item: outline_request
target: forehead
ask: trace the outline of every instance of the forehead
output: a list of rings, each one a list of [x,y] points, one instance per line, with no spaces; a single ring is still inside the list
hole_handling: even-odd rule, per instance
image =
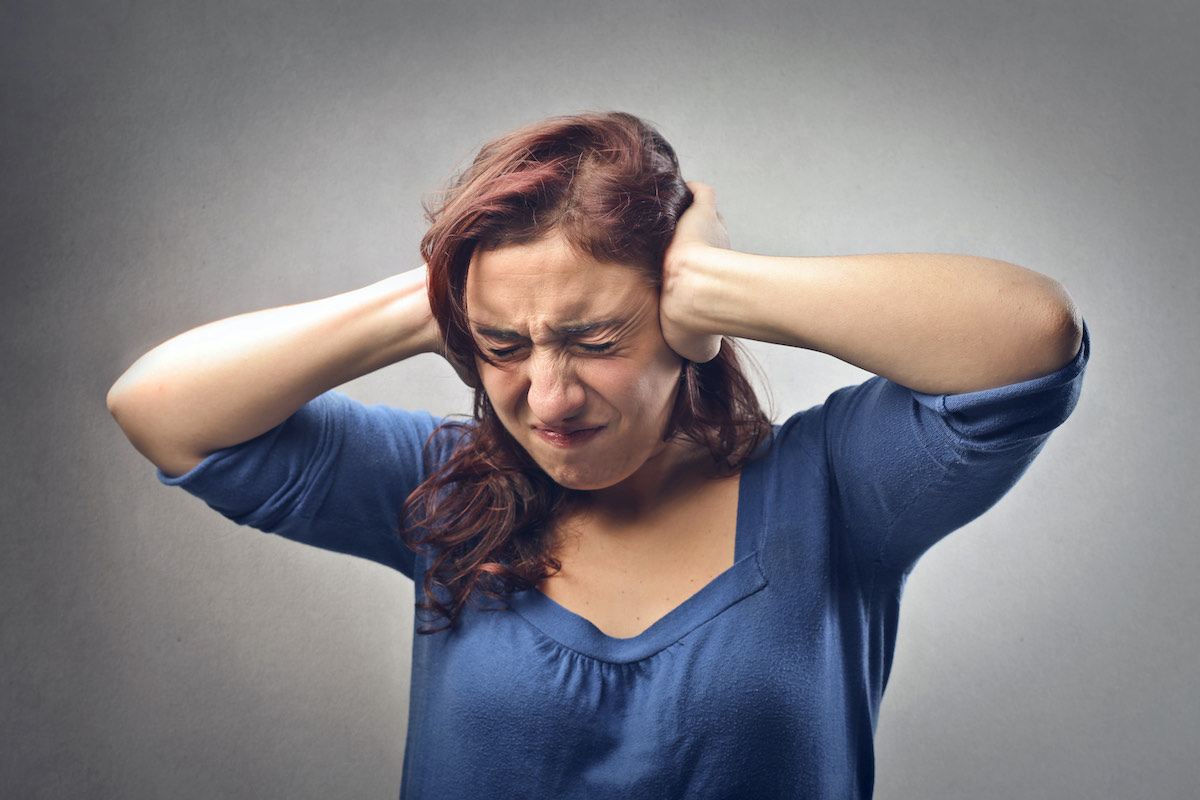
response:
[[[467,311],[472,323],[484,325],[544,325],[559,326],[634,315],[650,300],[657,300],[657,293],[640,268],[630,265],[602,262],[577,251],[561,237],[551,237],[530,243],[508,245],[476,253],[469,268],[466,284]]]

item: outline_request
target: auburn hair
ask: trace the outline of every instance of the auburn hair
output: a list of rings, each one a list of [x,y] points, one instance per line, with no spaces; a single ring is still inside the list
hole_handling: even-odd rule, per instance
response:
[[[475,387],[473,421],[449,422],[459,441],[447,461],[431,465],[431,475],[406,501],[410,544],[432,559],[423,580],[422,633],[453,628],[469,603],[485,599],[500,603],[510,594],[534,587],[561,567],[553,555],[552,523],[576,495],[547,476],[501,424],[479,380],[475,356],[484,357],[471,333],[465,299],[466,277],[474,254],[511,244],[531,243],[555,233],[598,262],[627,265],[660,286],[663,258],[680,215],[693,202],[673,149],[653,127],[631,114],[611,112],[549,118],[495,139],[482,148],[474,162],[453,179],[448,189],[425,203],[430,226],[420,245],[427,268],[429,301],[450,357]],[[733,340],[725,339],[716,358],[704,364],[684,361],[674,408],[664,438],[683,437],[705,447],[722,473],[735,473],[770,434],[770,423],[741,367]]]

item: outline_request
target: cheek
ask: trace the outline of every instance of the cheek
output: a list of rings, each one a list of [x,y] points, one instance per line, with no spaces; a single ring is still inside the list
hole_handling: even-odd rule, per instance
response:
[[[659,369],[648,371],[644,376],[642,389],[647,413],[662,417],[668,415],[673,407],[678,388],[681,365],[676,365],[674,369]]]
[[[511,415],[518,388],[517,381],[514,375],[478,359],[477,368],[480,381],[483,390],[497,414],[503,420]]]
[[[622,409],[627,414],[635,414],[646,422],[657,421],[657,417],[672,407],[681,364],[663,360],[646,366],[617,362],[600,362],[588,371],[587,382],[593,390],[603,395],[609,403]]]

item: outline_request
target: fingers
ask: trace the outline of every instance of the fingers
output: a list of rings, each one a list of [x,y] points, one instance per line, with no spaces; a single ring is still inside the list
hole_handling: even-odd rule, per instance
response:
[[[693,193],[693,203],[681,215],[677,224],[675,241],[681,244],[697,243],[720,248],[729,248],[729,239],[723,217],[717,208],[715,192],[710,186],[701,182],[690,182],[686,184]]]

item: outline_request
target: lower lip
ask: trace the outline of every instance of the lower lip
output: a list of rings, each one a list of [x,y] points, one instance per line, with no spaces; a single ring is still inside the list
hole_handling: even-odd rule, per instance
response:
[[[589,441],[601,431],[602,427],[597,427],[565,433],[541,429],[535,429],[536,434],[544,441],[554,447],[563,448],[577,447]]]

